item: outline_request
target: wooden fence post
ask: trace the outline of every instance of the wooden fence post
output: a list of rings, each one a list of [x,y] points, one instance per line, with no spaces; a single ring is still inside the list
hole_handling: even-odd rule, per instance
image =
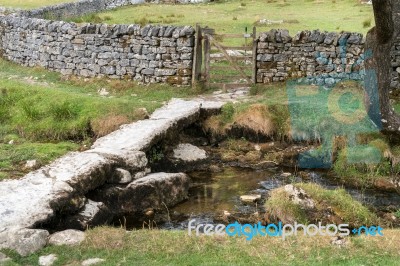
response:
[[[252,76],[252,80],[253,84],[256,84],[257,82],[257,52],[258,40],[257,36],[256,27],[253,27],[253,46],[252,57],[253,63]]]
[[[207,88],[209,88],[210,84],[210,52],[211,48],[210,39],[208,34],[205,34],[204,37],[204,61],[205,69],[204,67],[205,73],[205,83]]]
[[[193,65],[192,74],[192,87],[195,87],[198,82],[200,81],[201,77],[202,57],[202,35],[201,28],[199,24],[196,24],[195,42],[194,49]]]

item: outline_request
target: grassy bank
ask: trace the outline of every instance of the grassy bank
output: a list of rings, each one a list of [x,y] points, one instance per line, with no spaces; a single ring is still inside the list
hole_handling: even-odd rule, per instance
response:
[[[86,16],[72,20],[79,22],[86,21],[125,24],[150,24],[194,25],[198,23],[216,29],[216,33],[244,33],[246,26],[250,32],[255,24],[258,28],[258,32],[266,31],[272,28],[279,28],[288,29],[292,35],[301,30],[310,30],[317,29],[331,31],[351,31],[365,33],[373,24],[372,6],[362,5],[356,0],[321,0],[317,1],[281,0],[271,0],[267,1],[255,0],[221,0],[207,3],[190,5],[171,5],[145,4],[138,6],[125,7],[100,13],[96,16]],[[276,22],[271,24],[262,23],[262,19]]]
[[[280,221],[291,224],[298,222],[305,224],[320,222],[323,224],[328,224],[332,223],[339,224],[344,223],[348,224],[352,227],[369,226],[382,224],[376,215],[369,210],[358,201],[353,198],[345,189],[337,189],[333,190],[325,189],[319,185],[312,183],[299,183],[292,185],[296,188],[303,189],[313,203],[311,208],[310,206],[304,206],[296,202],[292,199],[293,195],[287,193],[283,187],[271,191],[270,196],[265,204],[267,216],[267,219]],[[305,200],[301,196],[299,200]]]
[[[79,265],[84,260],[90,258],[101,258],[105,260],[101,265],[235,265],[397,265],[400,258],[400,252],[397,248],[400,244],[400,230],[383,230],[384,236],[380,237],[356,237],[348,238],[347,244],[341,247],[331,245],[331,237],[307,237],[301,236],[290,238],[284,241],[280,238],[270,237],[256,237],[249,241],[239,237],[215,236],[188,236],[187,231],[142,230],[126,233],[124,229],[107,228],[103,227],[88,231],[86,241],[77,247],[48,247],[36,254],[23,258],[14,253],[6,252],[13,258],[14,262],[5,265],[36,265],[40,255],[56,254],[58,259],[54,265]]]
[[[297,142],[317,144],[318,148],[305,154],[310,162],[319,161],[332,169],[339,178],[345,183],[366,187],[375,185],[377,180],[390,181],[400,173],[400,166],[397,162],[400,157],[399,143],[392,143],[388,137],[381,134],[369,118],[363,104],[363,92],[361,87],[355,82],[346,81],[329,90],[315,86],[286,87],[285,84],[275,84],[268,86],[254,86],[250,91],[254,96],[253,100],[242,103],[225,105],[220,115],[209,118],[203,125],[205,131],[218,138],[231,137],[238,131],[252,133],[248,139],[256,143],[258,139],[283,140],[290,142]],[[234,149],[227,148],[225,156],[230,157],[237,157],[249,150],[247,149],[241,150],[235,141]],[[283,163],[281,158],[276,158],[267,152],[263,159]],[[303,162],[301,167],[310,168],[319,168]],[[325,155],[332,152],[332,158]],[[395,108],[400,106],[396,103]]]
[[[38,166],[43,165],[69,151],[87,149],[94,139],[114,131],[122,124],[128,123],[145,117],[173,97],[184,97],[194,94],[190,88],[178,88],[160,84],[156,85],[143,86],[131,81],[118,80],[86,79],[72,78],[66,81],[58,74],[38,68],[25,68],[0,59],[0,178],[14,178],[22,175],[30,169],[24,169],[24,165],[27,160],[38,160]]]

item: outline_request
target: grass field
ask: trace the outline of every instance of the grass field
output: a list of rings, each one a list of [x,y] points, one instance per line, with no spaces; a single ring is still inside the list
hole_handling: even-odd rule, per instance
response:
[[[348,31],[366,33],[373,23],[372,7],[368,5],[361,5],[355,0],[271,0],[267,1],[257,0],[222,0],[209,3],[189,5],[169,5],[145,4],[138,6],[128,6],[104,12],[94,16],[72,19],[76,21],[103,21],[109,24],[149,24],[195,25],[196,23],[216,29],[217,33],[244,33],[246,26],[251,32],[253,25],[257,25],[258,32],[263,32],[273,28],[281,28],[288,29],[292,35],[298,31],[307,29],[312,30],[317,29],[331,31]],[[255,23],[264,19],[275,21],[284,20],[282,24],[263,25]]]
[[[17,8],[29,9],[36,8],[44,6],[52,5],[61,3],[72,2],[77,1],[75,0],[0,0],[0,6],[3,6]]]
[[[5,252],[13,258],[14,262],[5,265],[37,265],[38,259],[40,255],[56,254],[58,259],[54,265],[79,265],[84,260],[90,258],[101,258],[105,260],[101,265],[389,265],[397,265],[400,260],[400,252],[398,248],[400,244],[400,230],[383,230],[384,236],[380,237],[365,236],[348,238],[345,246],[339,247],[331,244],[332,238],[324,236],[308,237],[301,236],[289,238],[285,240],[275,237],[256,237],[247,242],[244,237],[210,236],[188,236],[187,231],[143,230],[133,231],[128,233],[123,229],[103,227],[88,231],[87,238],[79,247],[48,247],[41,251],[26,258],[21,257],[11,252]]]

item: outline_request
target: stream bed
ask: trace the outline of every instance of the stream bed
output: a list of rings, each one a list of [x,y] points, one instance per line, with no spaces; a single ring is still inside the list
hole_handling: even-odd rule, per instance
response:
[[[169,210],[170,222],[159,225],[160,228],[167,229],[183,229],[187,228],[188,221],[195,218],[198,223],[215,223],[220,222],[220,217],[227,213],[231,214],[250,215],[255,212],[263,214],[264,208],[263,204],[268,197],[270,191],[274,189],[288,184],[302,182],[313,182],[318,184],[325,188],[330,189],[344,188],[353,198],[361,202],[375,212],[382,211],[395,210],[399,209],[400,203],[400,195],[394,192],[384,192],[372,189],[361,190],[357,188],[350,188],[346,187],[332,176],[328,171],[314,171],[302,172],[307,174],[307,179],[298,177],[296,174],[290,176],[286,173],[293,173],[293,169],[274,168],[266,170],[255,170],[243,168],[226,167],[220,172],[215,173],[203,171],[188,173],[192,180],[192,184],[189,190],[189,199],[181,203]],[[261,195],[262,199],[259,204],[248,204],[244,203],[240,200],[240,196],[245,195],[255,195],[253,194]]]

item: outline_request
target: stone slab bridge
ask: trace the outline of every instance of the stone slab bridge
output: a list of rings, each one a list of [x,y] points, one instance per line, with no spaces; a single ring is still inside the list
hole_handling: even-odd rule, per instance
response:
[[[95,220],[106,222],[108,206],[102,202],[87,201],[85,196],[89,192],[108,183],[112,183],[121,185],[111,191],[118,191],[112,195],[107,195],[108,201],[113,203],[111,212],[128,213],[139,212],[149,207],[159,209],[174,205],[186,198],[190,181],[187,175],[183,173],[149,173],[148,164],[146,153],[155,144],[166,138],[175,136],[179,131],[195,122],[200,118],[220,111],[223,103],[214,101],[193,100],[189,101],[173,99],[165,106],[155,111],[149,119],[121,126],[119,130],[97,140],[89,150],[82,152],[72,152],[56,160],[52,163],[28,174],[19,180],[6,180],[0,183],[0,248],[9,248],[14,249],[22,255],[26,255],[36,251],[47,244],[49,232],[38,228],[55,218],[60,212],[65,211],[76,214],[69,217],[70,224],[74,219],[84,229]]]

